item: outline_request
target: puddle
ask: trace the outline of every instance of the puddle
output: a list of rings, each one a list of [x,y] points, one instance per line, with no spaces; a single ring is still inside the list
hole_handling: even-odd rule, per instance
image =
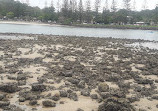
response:
[[[33,40],[38,38],[33,37],[23,36],[16,36],[4,35],[0,35],[0,39],[8,39],[15,40],[28,39]]]
[[[151,42],[147,42],[141,43],[136,42],[136,43],[131,44],[127,44],[124,46],[130,47],[141,48],[142,47],[151,49],[155,49],[158,50],[158,43]]]

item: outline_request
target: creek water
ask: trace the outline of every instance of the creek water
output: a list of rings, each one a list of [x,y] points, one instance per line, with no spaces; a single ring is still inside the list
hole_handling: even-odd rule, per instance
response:
[[[45,25],[29,24],[8,24],[2,23],[4,24],[0,24],[0,33],[17,33],[34,34],[44,34],[61,35],[76,36],[93,37],[108,37],[119,38],[134,39],[138,39],[151,40],[158,41],[158,31],[146,30],[139,30],[121,29],[117,29],[99,28],[89,28],[66,26],[49,25]]]

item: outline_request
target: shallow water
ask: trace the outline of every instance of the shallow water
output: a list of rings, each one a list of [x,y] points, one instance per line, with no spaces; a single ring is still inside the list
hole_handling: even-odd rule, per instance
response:
[[[34,38],[33,37],[23,36],[12,36],[4,35],[0,35],[0,39],[7,39],[18,40],[25,39],[29,39],[33,40]]]
[[[158,43],[151,42],[147,42],[141,43],[136,42],[136,43],[126,45],[128,46],[137,47],[138,48],[142,47],[152,49],[157,49],[158,51]]]
[[[144,30],[130,30],[116,29],[98,28],[85,28],[77,27],[63,26],[47,25],[49,26],[41,25],[29,25],[7,24],[0,24],[0,33],[15,33],[38,34],[45,34],[60,35],[77,36],[95,37],[108,37],[119,38],[136,39],[153,40],[158,41],[158,31]]]

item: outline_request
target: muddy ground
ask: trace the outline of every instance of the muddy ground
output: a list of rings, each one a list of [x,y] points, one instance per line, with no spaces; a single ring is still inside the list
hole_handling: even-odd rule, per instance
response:
[[[29,39],[6,40],[1,38],[0,42],[0,111],[158,111],[158,50],[141,47],[138,48],[134,47],[127,47],[127,44],[131,44],[137,42],[147,42],[142,40],[112,39],[114,38],[97,38],[75,37],[54,36],[48,35],[35,35],[13,34],[1,34],[1,36],[26,36],[31,38]]]

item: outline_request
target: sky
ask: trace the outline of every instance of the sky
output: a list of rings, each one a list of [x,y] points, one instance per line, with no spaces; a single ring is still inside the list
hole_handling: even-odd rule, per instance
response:
[[[41,8],[44,8],[45,6],[45,2],[47,1],[47,5],[50,6],[52,0],[33,0],[29,0],[31,6],[37,6]],[[147,1],[147,5],[148,9],[154,9],[156,5],[157,3],[158,5],[158,0],[146,0]],[[142,10],[142,7],[145,0],[139,0],[135,0],[136,1],[136,10],[138,11]],[[117,8],[119,8],[119,9],[123,7],[123,2],[122,4],[123,0],[116,0],[117,4]],[[100,9],[101,11],[104,5],[106,0],[101,0],[101,7]],[[56,6],[58,0],[53,0],[53,3],[56,8]],[[109,9],[112,3],[112,0],[108,0],[109,5]],[[91,0],[91,5],[93,6],[95,0]],[[20,0],[18,1],[25,2],[26,2],[26,0]],[[132,5],[134,0],[132,0],[131,0],[131,3]],[[83,0],[83,2],[86,2],[86,0]],[[60,0],[61,1],[61,5],[63,0]],[[76,0],[78,1],[80,0]]]

